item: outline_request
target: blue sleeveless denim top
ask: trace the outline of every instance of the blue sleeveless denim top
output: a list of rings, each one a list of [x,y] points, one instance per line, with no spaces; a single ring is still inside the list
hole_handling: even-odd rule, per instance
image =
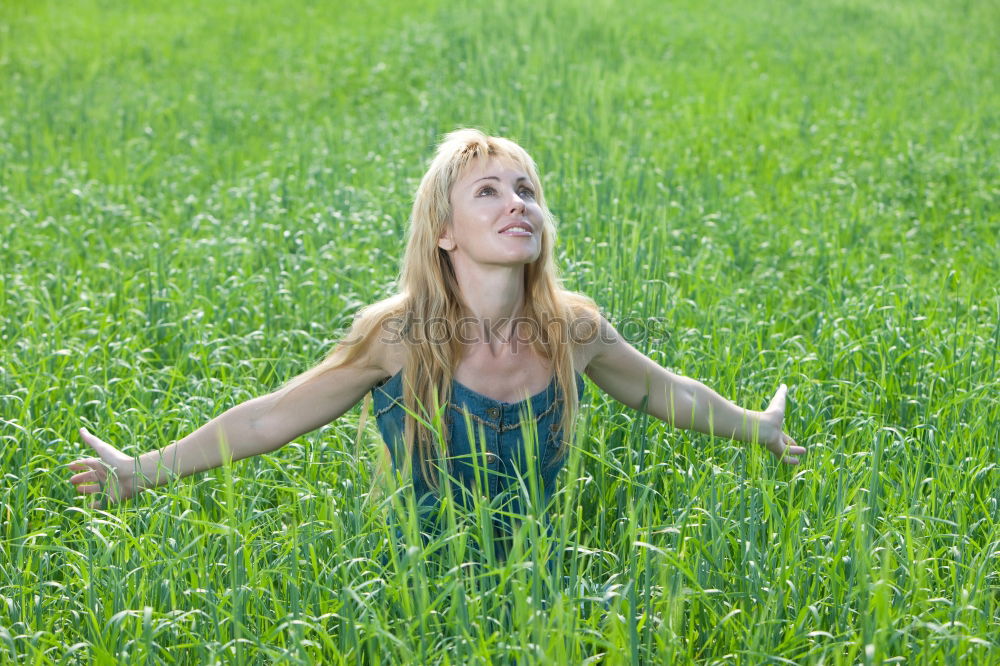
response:
[[[504,514],[524,514],[523,494],[534,485],[543,510],[554,492],[556,478],[566,459],[557,453],[562,441],[561,421],[563,410],[563,401],[554,376],[545,390],[521,402],[511,403],[495,400],[474,391],[453,379],[451,400],[445,412],[443,425],[448,438],[446,458],[452,493],[459,505],[472,506],[467,500],[473,491],[485,496]],[[402,371],[372,388],[374,414],[381,434],[390,451],[394,470],[402,469],[407,459],[403,437],[405,415],[402,396]],[[421,514],[438,506],[438,496],[423,477],[418,461],[414,461],[412,468],[413,487]],[[585,382],[576,372],[577,393],[582,398]],[[522,423],[530,432],[522,431]]]

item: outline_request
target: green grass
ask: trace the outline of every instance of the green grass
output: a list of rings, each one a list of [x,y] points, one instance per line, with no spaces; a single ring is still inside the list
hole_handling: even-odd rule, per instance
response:
[[[1000,379],[1000,186],[999,4],[992,2],[621,3],[428,2],[334,6],[323,3],[7,2],[0,15],[0,662],[48,663],[579,662],[824,663],[1000,663]],[[762,408],[781,381],[791,385],[787,430],[810,451],[799,468],[778,467],[763,450],[668,428],[612,402],[591,385],[576,448],[551,511],[557,532],[500,567],[462,568],[479,523],[446,534],[436,555],[391,550],[382,497],[370,492],[382,444],[370,420],[359,432],[360,409],[274,453],[171,485],[108,511],[84,509],[61,466],[86,453],[75,431],[82,425],[133,455],[163,446],[237,403],[268,391],[322,357],[359,306],[392,292],[411,195],[440,134],[468,124],[517,139],[536,157],[560,228],[559,255],[568,286],[593,295],[613,321],[663,318],[662,335],[632,337],[649,356],[751,408]],[[543,572],[547,547],[570,584],[554,587]]]

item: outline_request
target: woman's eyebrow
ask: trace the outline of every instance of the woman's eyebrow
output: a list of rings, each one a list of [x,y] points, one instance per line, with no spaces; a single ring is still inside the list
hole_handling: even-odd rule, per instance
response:
[[[475,184],[483,180],[494,180],[499,182],[501,179],[496,176],[485,176],[474,181]],[[517,178],[515,182],[530,181],[529,177],[522,175]]]

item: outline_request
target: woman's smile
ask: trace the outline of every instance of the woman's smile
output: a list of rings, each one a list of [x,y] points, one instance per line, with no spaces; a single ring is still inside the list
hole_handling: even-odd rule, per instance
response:
[[[504,227],[499,233],[510,236],[521,237],[531,237],[534,232],[533,226],[528,221],[518,221],[510,224]]]

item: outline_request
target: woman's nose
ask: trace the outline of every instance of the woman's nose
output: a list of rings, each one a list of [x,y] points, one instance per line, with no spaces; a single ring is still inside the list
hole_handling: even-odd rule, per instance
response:
[[[510,213],[523,213],[525,209],[525,204],[522,198],[516,193],[512,193],[512,197],[509,205]]]

